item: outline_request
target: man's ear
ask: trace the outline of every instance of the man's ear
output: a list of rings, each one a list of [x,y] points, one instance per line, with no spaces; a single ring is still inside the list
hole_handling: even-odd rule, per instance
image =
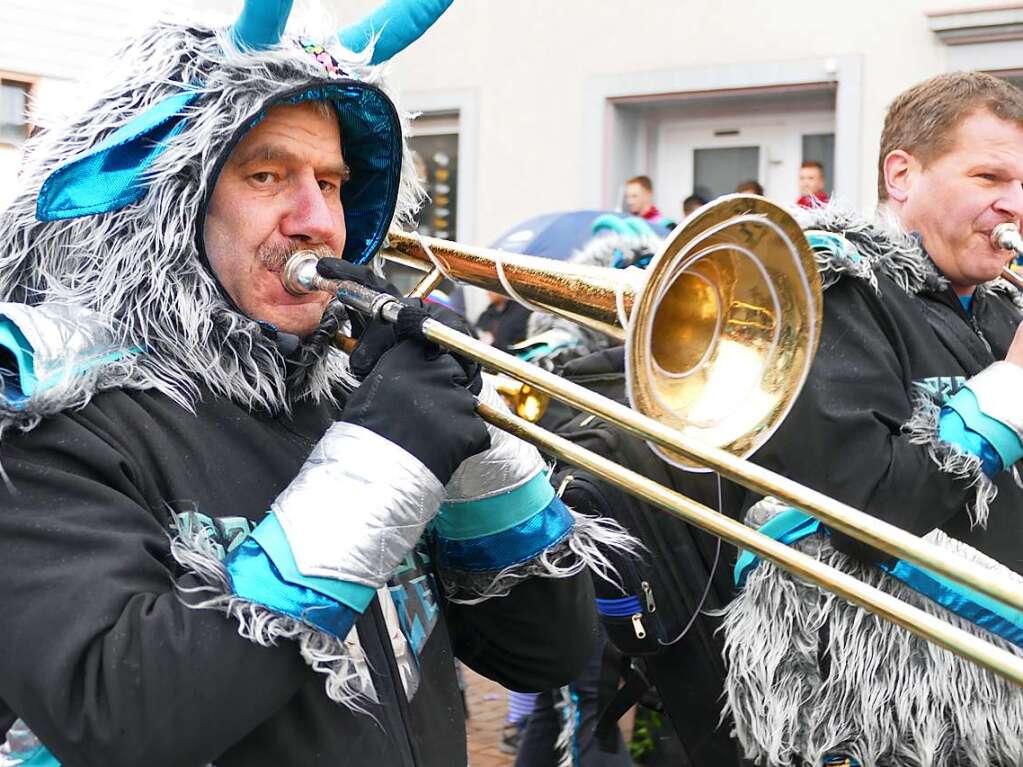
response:
[[[919,168],[919,163],[912,155],[900,149],[888,153],[884,159],[883,165],[885,184],[889,198],[898,203],[904,203],[908,198],[910,189],[917,175]]]

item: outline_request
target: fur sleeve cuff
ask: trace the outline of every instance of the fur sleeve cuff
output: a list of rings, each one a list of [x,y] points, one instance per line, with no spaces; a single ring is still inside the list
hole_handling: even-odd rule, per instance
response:
[[[942,471],[964,481],[970,486],[976,488],[975,501],[966,507],[973,524],[986,525],[989,508],[997,493],[997,488],[985,471],[982,457],[968,449],[968,445],[961,444],[952,439],[948,431],[952,422],[941,418],[941,408],[927,396],[921,395],[917,399],[913,414],[902,429],[912,444],[923,446],[931,459]],[[943,425],[946,430],[945,436],[941,435]]]

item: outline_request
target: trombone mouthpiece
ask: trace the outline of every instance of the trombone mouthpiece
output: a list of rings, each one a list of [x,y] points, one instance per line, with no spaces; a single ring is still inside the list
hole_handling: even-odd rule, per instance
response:
[[[287,260],[280,274],[281,281],[285,289],[293,295],[302,295],[323,290],[331,291],[329,281],[325,280],[319,276],[316,265],[319,258],[313,251],[303,250],[295,253]]]
[[[1011,223],[1003,223],[994,227],[992,231],[991,238],[992,244],[997,248],[1005,250],[1009,250],[1018,253],[1023,252],[1023,238],[1020,233],[1018,226]]]

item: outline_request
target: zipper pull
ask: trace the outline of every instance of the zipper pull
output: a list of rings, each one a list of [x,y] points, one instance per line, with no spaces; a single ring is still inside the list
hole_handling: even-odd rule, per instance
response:
[[[641,621],[642,613],[637,613],[632,615],[631,619],[633,624],[635,634],[638,639],[644,639],[646,636],[646,630]]]
[[[652,613],[656,611],[656,605],[650,585],[647,581],[641,581],[641,587],[645,596],[647,613]]]

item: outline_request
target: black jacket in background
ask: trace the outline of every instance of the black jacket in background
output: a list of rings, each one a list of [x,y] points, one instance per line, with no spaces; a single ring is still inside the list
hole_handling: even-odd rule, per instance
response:
[[[771,440],[755,454],[754,461],[919,536],[938,528],[1018,572],[1023,572],[1023,493],[1006,470],[993,479],[998,488],[986,526],[972,526],[966,508],[976,497],[970,482],[941,471],[924,446],[913,443],[902,428],[910,419],[923,388],[940,391],[939,400],[951,396],[966,379],[1004,357],[1022,316],[1007,294],[983,287],[977,289],[969,316],[951,290],[908,294],[884,275],[878,275],[878,291],[864,280],[845,276],[825,292],[821,342],[805,385],[792,410]],[[833,533],[834,546],[849,554],[868,559],[882,555],[843,534]]]
[[[512,300],[508,300],[500,307],[492,302],[479,316],[475,324],[478,330],[491,334],[492,338],[491,344],[502,351],[508,352],[511,346],[526,339],[529,319],[531,312],[523,306]]]
[[[736,547],[641,501],[594,476],[607,509],[602,512],[618,520],[647,547],[639,555],[639,561],[622,566],[628,590],[630,580],[647,579],[654,588],[658,614],[644,617],[662,624],[667,635],[658,651],[641,658],[650,680],[657,689],[665,714],[671,718],[686,764],[725,767],[742,763],[730,734],[731,720],[720,722],[725,673],[719,618],[711,613],[726,606],[734,594],[731,570],[736,558]],[[718,480],[716,474],[685,472],[661,460],[641,441],[593,416],[579,417],[571,408],[552,401],[540,425],[554,430],[574,442],[716,510],[736,510],[744,495],[741,488]],[[601,351],[570,362],[560,372],[566,378],[620,402],[626,402],[623,348]],[[571,483],[563,496],[571,503],[579,501],[581,511],[586,494],[574,493]],[[599,582],[598,595],[616,597],[621,593]],[[605,619],[612,641],[621,636],[613,623],[620,619]],[[587,473],[566,467],[566,473],[577,478]],[[623,642],[617,647],[627,655],[630,647]],[[695,611],[700,611],[683,635]],[[632,625],[624,627],[628,636]]]
[[[6,730],[13,714],[23,719],[66,767],[198,767],[213,762],[219,767],[346,765],[451,767],[466,764],[463,713],[453,667],[454,656],[510,689],[537,690],[563,684],[576,675],[589,657],[595,632],[591,588],[586,574],[569,580],[526,580],[505,597],[470,608],[441,603],[433,574],[421,553],[414,554],[390,585],[396,603],[406,603],[406,624],[419,627],[418,689],[407,701],[377,596],[356,625],[382,703],[365,716],[354,714],[325,697],[324,678],[307,667],[291,641],[267,650],[237,635],[237,623],[212,610],[187,608],[174,588],[197,585],[170,557],[170,526],[187,511],[205,515],[225,547],[261,520],[274,497],[289,483],[336,413],[324,406],[300,404],[291,418],[258,415],[208,394],[193,416],[157,393],[114,391],[98,395],[85,409],[48,418],[27,434],[6,434],[0,447],[0,460],[8,481],[0,487],[0,671],[0,722]],[[336,513],[351,512],[339,496]]]

